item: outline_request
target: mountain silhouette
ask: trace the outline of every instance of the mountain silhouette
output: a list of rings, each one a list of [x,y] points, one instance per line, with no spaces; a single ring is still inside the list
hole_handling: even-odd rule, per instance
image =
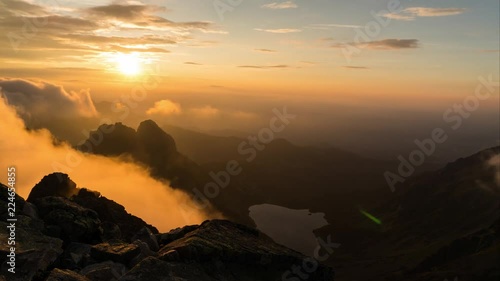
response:
[[[175,140],[156,125],[155,121],[147,120],[140,123],[137,131],[120,123],[109,125],[105,124],[100,126],[97,130],[90,132],[89,138],[82,144],[77,147],[80,151],[107,156],[123,156],[128,155],[135,161],[147,166],[151,171],[152,176],[169,180],[173,188],[180,188],[188,191],[198,185],[197,181],[199,169],[198,165],[177,151]]]

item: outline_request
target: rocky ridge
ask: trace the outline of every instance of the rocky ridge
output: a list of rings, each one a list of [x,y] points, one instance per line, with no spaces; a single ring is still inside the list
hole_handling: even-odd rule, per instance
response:
[[[224,220],[206,221],[200,225],[187,226],[173,230],[167,233],[159,233],[157,229],[139,218],[127,213],[124,207],[115,202],[87,189],[80,188],[65,174],[55,173],[45,177],[33,189],[27,201],[16,195],[17,222],[16,227],[16,273],[12,274],[7,271],[8,233],[0,232],[0,255],[1,271],[0,280],[86,281],[129,280],[160,281],[233,281],[282,280],[284,275],[298,269],[300,276],[307,276],[307,280],[324,281],[332,281],[334,274],[333,269],[317,263],[312,270],[304,271],[303,263],[308,259],[301,254],[275,243],[269,238],[255,229]],[[0,184],[0,201],[6,207],[8,200],[7,187]],[[6,229],[7,210],[2,208],[0,212],[0,228]]]

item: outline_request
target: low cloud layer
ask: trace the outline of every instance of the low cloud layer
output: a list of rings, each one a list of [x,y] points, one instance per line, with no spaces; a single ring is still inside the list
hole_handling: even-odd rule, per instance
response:
[[[5,101],[0,98],[0,110],[2,114],[2,122],[0,122],[0,132],[2,136],[0,140],[0,168],[6,172],[8,166],[15,166],[17,171],[17,193],[26,198],[33,186],[49,173],[58,172],[67,173],[79,186],[98,191],[103,195],[125,206],[127,211],[158,227],[161,231],[165,231],[188,224],[197,224],[211,217],[220,217],[216,214],[209,215],[193,208],[193,204],[185,193],[171,188],[166,184],[151,178],[146,170],[135,164],[121,162],[117,159],[113,159],[100,156],[83,154],[65,145],[54,146],[50,133],[45,130],[33,132],[26,131],[22,120],[16,116],[15,110],[7,105]],[[6,173],[0,173],[0,181],[6,183]]]

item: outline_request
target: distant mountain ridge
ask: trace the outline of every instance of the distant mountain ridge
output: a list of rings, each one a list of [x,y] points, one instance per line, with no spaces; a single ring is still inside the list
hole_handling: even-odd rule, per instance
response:
[[[151,169],[152,176],[168,179],[171,183],[172,187],[184,189],[186,192],[200,184],[197,182],[199,169],[197,164],[182,154],[178,151],[174,139],[157,126],[155,122],[151,120],[147,120],[140,123],[136,130],[119,123],[112,125],[103,124],[97,130],[91,131],[88,139],[81,145],[77,147],[80,151],[107,156],[113,156],[130,155],[135,160],[147,166]]]

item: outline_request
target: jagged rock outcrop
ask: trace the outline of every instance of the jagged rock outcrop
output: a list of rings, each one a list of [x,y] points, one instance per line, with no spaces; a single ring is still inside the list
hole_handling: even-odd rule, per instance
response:
[[[59,173],[54,173],[44,177],[39,183],[34,186],[26,200],[31,202],[36,199],[45,197],[50,196],[57,196],[64,197],[68,198],[77,193],[77,187],[75,183],[71,180],[67,174]]]
[[[149,167],[151,171],[152,176],[169,180],[172,187],[189,190],[199,185],[201,180],[199,174],[199,169],[198,165],[185,156],[178,152],[174,139],[160,128],[153,120],[146,120],[141,123],[137,129],[137,131],[120,123],[112,125],[102,125],[95,131],[91,132],[88,139],[81,145],[76,148],[84,152],[108,156],[116,156],[127,155]]]
[[[17,255],[16,265],[17,271],[15,275],[8,275],[6,256],[9,250],[7,233],[0,232],[0,262],[2,270],[0,280],[27,281],[109,281],[123,280],[152,281],[274,281],[283,280],[283,276],[294,268],[303,266],[306,257],[299,253],[277,244],[269,238],[255,229],[224,220],[207,221],[202,224],[180,228],[161,234],[153,227],[126,212],[122,206],[90,190],[77,188],[67,176],[63,177],[66,181],[65,188],[61,189],[59,183],[51,181],[59,175],[52,174],[44,178],[43,183],[37,185],[36,196],[30,197],[31,203],[18,196],[16,202],[21,210],[17,216],[16,235]],[[314,270],[307,272],[308,280],[321,281],[333,281],[333,272],[331,268],[316,263]],[[0,188],[0,203],[6,205],[8,201],[7,188],[3,184]],[[5,229],[6,213],[2,212],[1,228]],[[105,235],[105,228],[112,229],[115,237],[110,233]],[[71,186],[70,193],[60,191],[68,191],[67,186]],[[51,183],[55,184],[53,192]]]
[[[64,235],[73,235],[70,241],[78,242],[81,237],[85,236],[84,241],[90,239],[97,242],[96,236],[99,236],[101,240],[122,239],[129,242],[133,242],[133,237],[139,231],[144,228],[148,228],[152,233],[159,233],[156,228],[148,224],[141,219],[128,213],[123,206],[107,198],[102,196],[97,192],[91,191],[85,188],[78,188],[76,184],[70,179],[68,175],[60,173],[54,173],[44,177],[32,190],[28,198],[28,202],[32,203],[37,207],[40,215],[47,225],[49,231],[59,232],[63,231]],[[98,219],[101,222],[91,222],[90,218]],[[98,223],[100,228],[94,229]]]

